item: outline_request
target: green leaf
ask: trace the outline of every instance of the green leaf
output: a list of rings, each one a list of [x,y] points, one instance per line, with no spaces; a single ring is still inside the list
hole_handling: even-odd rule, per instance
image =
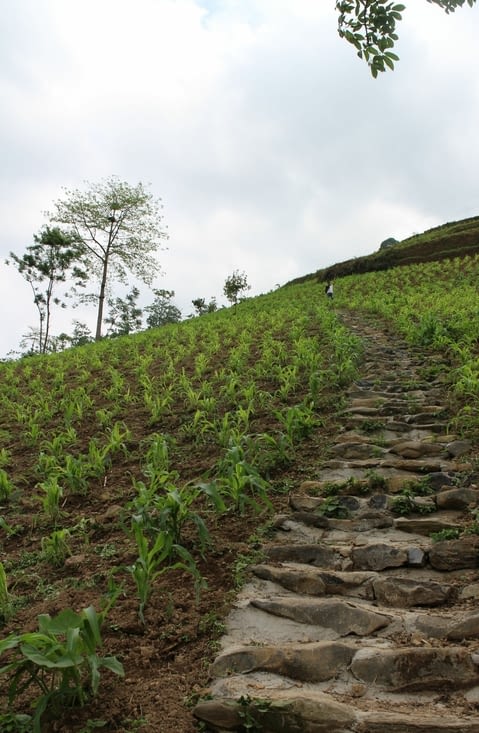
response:
[[[124,669],[122,663],[115,657],[109,656],[101,659],[101,665],[116,674],[120,676],[124,676]]]

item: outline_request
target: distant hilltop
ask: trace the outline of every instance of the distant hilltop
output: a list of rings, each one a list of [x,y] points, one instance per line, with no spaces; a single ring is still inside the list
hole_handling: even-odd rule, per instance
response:
[[[295,279],[286,284],[300,283],[312,279],[322,281],[339,278],[348,275],[388,269],[395,267],[429,261],[461,257],[479,253],[479,216],[458,221],[450,222],[414,235],[399,242],[391,237],[382,242],[378,251],[368,255],[350,259],[319,270],[313,273]]]

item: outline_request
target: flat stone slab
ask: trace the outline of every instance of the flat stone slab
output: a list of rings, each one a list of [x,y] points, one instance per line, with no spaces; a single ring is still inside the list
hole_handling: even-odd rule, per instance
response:
[[[395,691],[455,688],[466,688],[479,684],[479,670],[472,660],[471,655],[466,649],[459,647],[435,648],[410,648],[388,649],[363,648],[356,653],[350,667],[351,671],[356,678],[368,685],[372,684]]]
[[[337,551],[325,545],[312,543],[314,544],[289,544],[273,545],[265,547],[265,554],[271,561],[280,562],[296,562],[306,564],[310,564],[321,567],[341,570],[343,559]]]
[[[284,645],[280,647],[270,645],[260,646],[249,646],[233,648],[219,655],[213,663],[211,669],[212,675],[220,677],[233,673],[243,674],[255,671],[262,671],[269,672],[293,679],[308,682],[316,682],[328,680],[335,677],[339,672],[347,667],[350,663],[355,651],[354,647],[338,642],[325,641],[295,645]]]
[[[418,617],[415,621],[415,626],[418,631],[433,638],[446,639],[450,641],[459,642],[479,638],[479,613],[468,613],[461,618],[458,613],[451,618],[451,616],[427,616]]]
[[[215,731],[236,731],[242,728],[246,719],[250,720],[257,730],[268,731],[276,733],[343,733],[351,729],[357,719],[350,706],[340,703],[323,693],[311,691],[306,693],[296,690],[290,691],[270,691],[262,698],[244,698],[242,703],[237,700],[227,699],[206,700],[197,704],[193,710],[195,717],[204,722]]]
[[[444,571],[479,567],[479,536],[475,535],[471,535],[462,537],[456,540],[445,540],[433,544],[429,551],[429,561],[432,567],[438,570],[446,570]]]
[[[461,530],[463,528],[461,524],[453,521],[449,521],[436,516],[419,517],[413,517],[410,518],[402,517],[395,519],[394,524],[395,528],[403,532],[429,537],[432,533],[439,532],[444,530],[457,529]]]
[[[353,564],[355,570],[365,570],[380,571],[387,568],[405,566],[408,562],[408,553],[407,549],[399,548],[386,544],[372,544],[361,547],[353,547],[351,556]]]
[[[470,507],[476,506],[479,502],[479,491],[471,488],[457,488],[455,489],[448,489],[440,491],[436,496],[436,501],[438,508],[453,510],[464,510]]]
[[[372,634],[376,631],[387,626],[391,623],[391,617],[369,610],[348,602],[339,600],[318,600],[295,598],[279,598],[264,600],[257,599],[250,601],[252,605],[268,613],[290,619],[303,624],[316,625],[332,629],[341,636],[352,634],[360,636],[367,636]]]
[[[390,452],[398,455],[403,458],[412,459],[420,458],[426,456],[438,456],[444,453],[444,446],[439,444],[425,441],[405,441],[397,444],[390,448]]]
[[[364,713],[360,711],[357,714],[360,724],[359,730],[363,733],[479,733],[479,722],[475,713],[468,718],[445,714],[443,709],[435,713],[423,713],[418,709],[408,714],[401,710],[392,712],[382,711],[368,712]]]
[[[294,592],[314,596],[334,595],[349,596],[370,600],[374,598],[372,586],[372,581],[377,575],[372,572],[354,572],[327,571],[312,568],[308,566],[284,566],[278,567],[265,564],[261,564],[252,567],[252,572],[259,578],[277,583],[286,589]]]
[[[425,606],[432,607],[444,604],[450,597],[452,590],[452,586],[431,581],[419,581],[407,578],[395,577],[383,577],[377,576],[372,583],[376,600],[383,605],[403,608],[407,608],[417,606]]]

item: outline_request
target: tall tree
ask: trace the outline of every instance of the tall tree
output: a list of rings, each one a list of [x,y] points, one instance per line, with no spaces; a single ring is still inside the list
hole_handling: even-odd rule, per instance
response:
[[[402,20],[402,12],[406,9],[405,5],[387,0],[337,0],[335,9],[339,12],[338,23],[338,30],[340,37],[344,38],[356,48],[358,57],[366,61],[373,77],[377,77],[378,73],[394,68],[394,62],[400,59],[392,50],[397,40],[396,28],[397,22]],[[477,0],[427,0],[428,2],[439,6],[447,13],[453,12],[467,3],[472,8]]]
[[[96,340],[101,339],[104,306],[108,285],[113,279],[126,284],[128,272],[149,285],[161,269],[155,255],[162,242],[169,237],[163,224],[162,203],[148,192],[140,181],[135,187],[113,176],[98,183],[88,185],[86,191],[65,189],[65,196],[54,204],[55,210],[49,214],[51,221],[67,226],[82,246],[84,263],[88,272],[98,280],[98,292],[92,295],[97,304]]]
[[[66,281],[71,277],[74,281],[70,287],[70,291],[64,294],[65,299],[78,286],[84,286],[87,273],[80,267],[81,251],[79,243],[74,235],[67,233],[56,227],[51,228],[47,226],[42,229],[38,235],[34,235],[34,244],[27,247],[25,252],[21,257],[12,252],[7,264],[12,263],[29,284],[32,290],[34,303],[38,311],[39,323],[39,328],[32,331],[36,336],[39,352],[44,353],[49,350],[51,315],[52,305],[66,306],[65,300],[54,295],[55,286]]]
[[[235,306],[235,312],[240,293],[252,287],[248,284],[246,275],[244,272],[240,273],[237,269],[231,274],[233,275],[228,276],[225,282],[223,290],[225,297]]]

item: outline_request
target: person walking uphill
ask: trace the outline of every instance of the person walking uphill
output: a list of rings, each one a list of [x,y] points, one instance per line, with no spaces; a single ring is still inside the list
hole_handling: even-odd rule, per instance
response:
[[[325,290],[326,296],[327,294],[328,299],[333,299],[334,293],[333,283],[329,281],[326,286]]]

